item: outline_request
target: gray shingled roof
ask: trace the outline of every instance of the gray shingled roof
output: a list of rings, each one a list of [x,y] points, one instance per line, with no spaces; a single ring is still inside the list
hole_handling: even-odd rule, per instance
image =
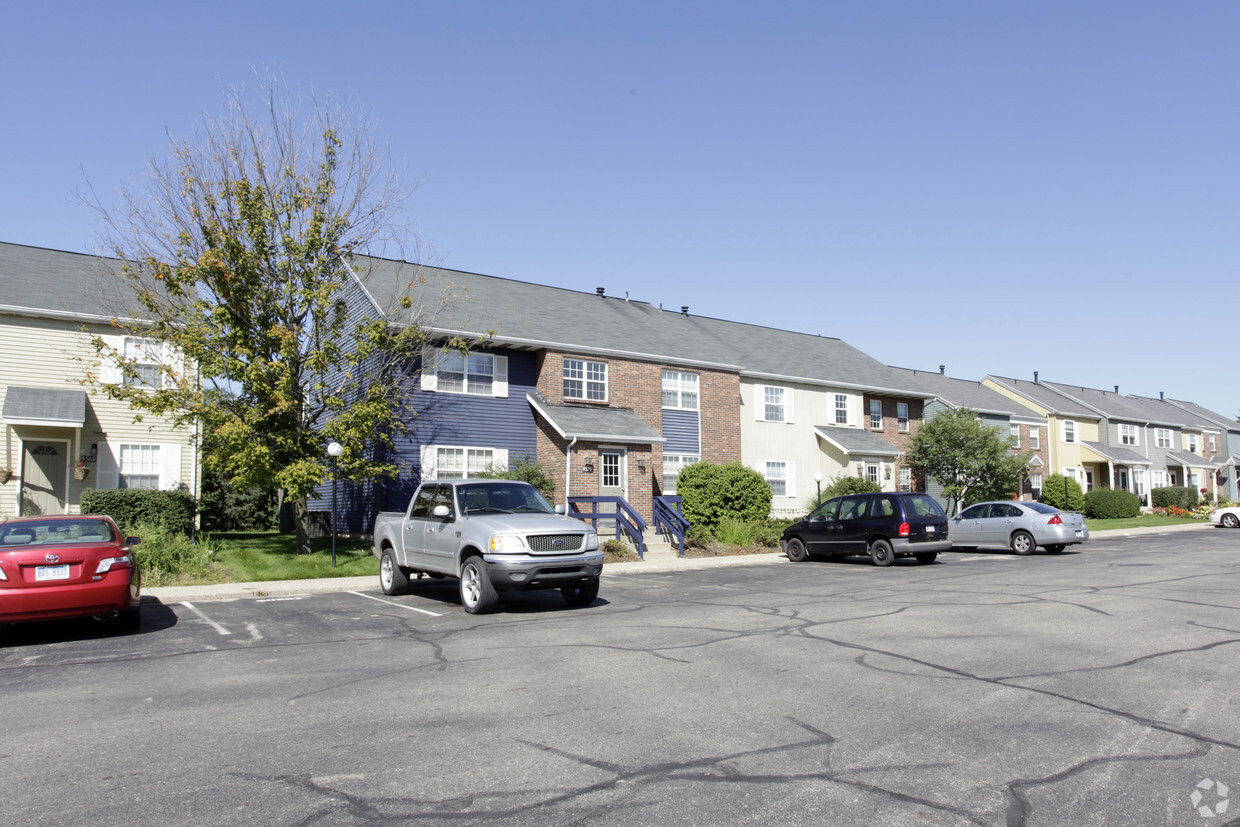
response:
[[[822,425],[824,426],[813,426],[816,432],[848,455],[898,456],[903,453],[876,434],[864,429]]]
[[[551,404],[528,393],[527,398],[537,414],[546,421],[563,437],[570,439],[574,437],[594,441],[646,444],[664,443],[665,439],[631,409],[596,406]]]
[[[1152,464],[1148,458],[1132,450],[1118,446],[1109,446],[1102,443],[1082,441],[1084,445],[1099,455],[1119,464],[1144,466]]]
[[[1186,411],[1215,426],[1231,431],[1240,432],[1240,423],[1235,419],[1218,414],[1195,403],[1183,400],[1166,399],[1167,403]]]
[[[1061,394],[1045,382],[1035,382],[993,375],[987,377],[1046,408],[1052,413],[1057,415],[1078,418],[1098,419],[1100,415],[1082,404]]]
[[[909,374],[913,380],[955,408],[965,408],[981,413],[1009,416],[1042,418],[1032,410],[1020,404],[978,381],[958,379],[947,376],[940,373],[901,368],[892,369]]]
[[[909,378],[838,339],[775,329],[664,310],[649,303],[452,270],[408,264],[384,259],[358,258],[353,269],[381,312],[387,312],[393,321],[402,322],[400,314],[391,312],[403,295],[410,295],[421,314],[418,323],[430,329],[486,336],[505,345],[624,355],[669,363],[713,367],[764,377],[823,383],[928,398],[929,394]]]
[[[7,423],[39,424],[66,427],[83,427],[85,420],[87,397],[86,391],[10,386],[6,391],[2,414]]]
[[[1176,464],[1199,468],[1217,468],[1226,463],[1226,460],[1222,458],[1208,459],[1193,453],[1182,451],[1175,451],[1166,453],[1168,463],[1174,462]]]
[[[61,315],[88,316],[109,319],[116,317],[141,318],[146,316],[135,309],[136,302],[133,295],[118,277],[120,262],[115,259],[0,242],[0,281],[5,288],[0,298],[0,311]]]
[[[1116,392],[1049,382],[1043,384],[1076,401],[1086,405],[1110,419],[1151,425],[1203,427],[1209,424],[1194,415],[1160,400],[1144,397],[1122,395]]]

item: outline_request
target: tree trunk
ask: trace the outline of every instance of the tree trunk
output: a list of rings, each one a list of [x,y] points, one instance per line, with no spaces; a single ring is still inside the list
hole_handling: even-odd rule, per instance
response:
[[[299,498],[293,502],[294,520],[294,525],[296,537],[297,554],[310,554],[310,519],[306,498]]]

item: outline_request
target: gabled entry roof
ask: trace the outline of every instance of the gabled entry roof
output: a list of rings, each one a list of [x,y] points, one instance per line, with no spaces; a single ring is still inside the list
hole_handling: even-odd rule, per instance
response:
[[[1136,452],[1126,448],[1115,446],[1110,446],[1097,442],[1082,442],[1083,445],[1104,459],[1118,464],[1132,466],[1150,466],[1152,461]]]
[[[631,409],[598,406],[552,404],[532,394],[526,395],[537,416],[547,422],[564,439],[576,438],[596,442],[611,442],[625,444],[662,444],[666,440]]]
[[[904,452],[896,448],[875,434],[859,428],[845,428],[834,426],[814,426],[815,433],[847,455],[868,456],[885,456],[894,457],[902,455]]]
[[[87,395],[85,391],[10,386],[7,390],[3,407],[3,418],[8,425],[20,425],[71,428],[80,428],[84,426],[87,400]]]

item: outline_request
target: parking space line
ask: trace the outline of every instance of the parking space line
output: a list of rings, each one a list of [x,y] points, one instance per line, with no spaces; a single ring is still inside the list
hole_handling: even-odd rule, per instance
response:
[[[397,607],[420,613],[434,617],[442,617],[443,615],[438,613],[392,601],[382,599],[372,595],[354,591],[347,592],[354,595]]]
[[[221,625],[215,622],[190,602],[183,602],[180,604],[196,614],[219,634],[223,636],[228,636],[232,633]]]

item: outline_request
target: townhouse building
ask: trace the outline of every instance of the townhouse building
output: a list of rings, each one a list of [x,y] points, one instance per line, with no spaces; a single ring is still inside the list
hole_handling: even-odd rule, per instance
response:
[[[154,385],[161,381],[161,367],[175,361],[175,356],[148,340],[121,335],[111,320],[118,318],[133,320],[115,260],[0,242],[0,282],[6,287],[0,302],[0,398],[0,515],[73,513],[79,511],[82,494],[89,489],[128,488],[184,489],[197,497],[200,478],[196,437],[193,427],[175,425],[170,418],[145,414],[139,422],[126,402],[109,399],[97,384],[120,381],[120,367],[100,358],[92,342],[96,336],[138,364],[140,377],[132,381]]]
[[[1237,479],[1237,467],[1240,463],[1240,422],[1223,416],[1190,401],[1167,399],[1164,394],[1161,400],[1191,414],[1206,424],[1203,430],[1203,443],[1206,447],[1206,456],[1216,464],[1214,474],[1220,497],[1233,502],[1240,500],[1240,483]]]

